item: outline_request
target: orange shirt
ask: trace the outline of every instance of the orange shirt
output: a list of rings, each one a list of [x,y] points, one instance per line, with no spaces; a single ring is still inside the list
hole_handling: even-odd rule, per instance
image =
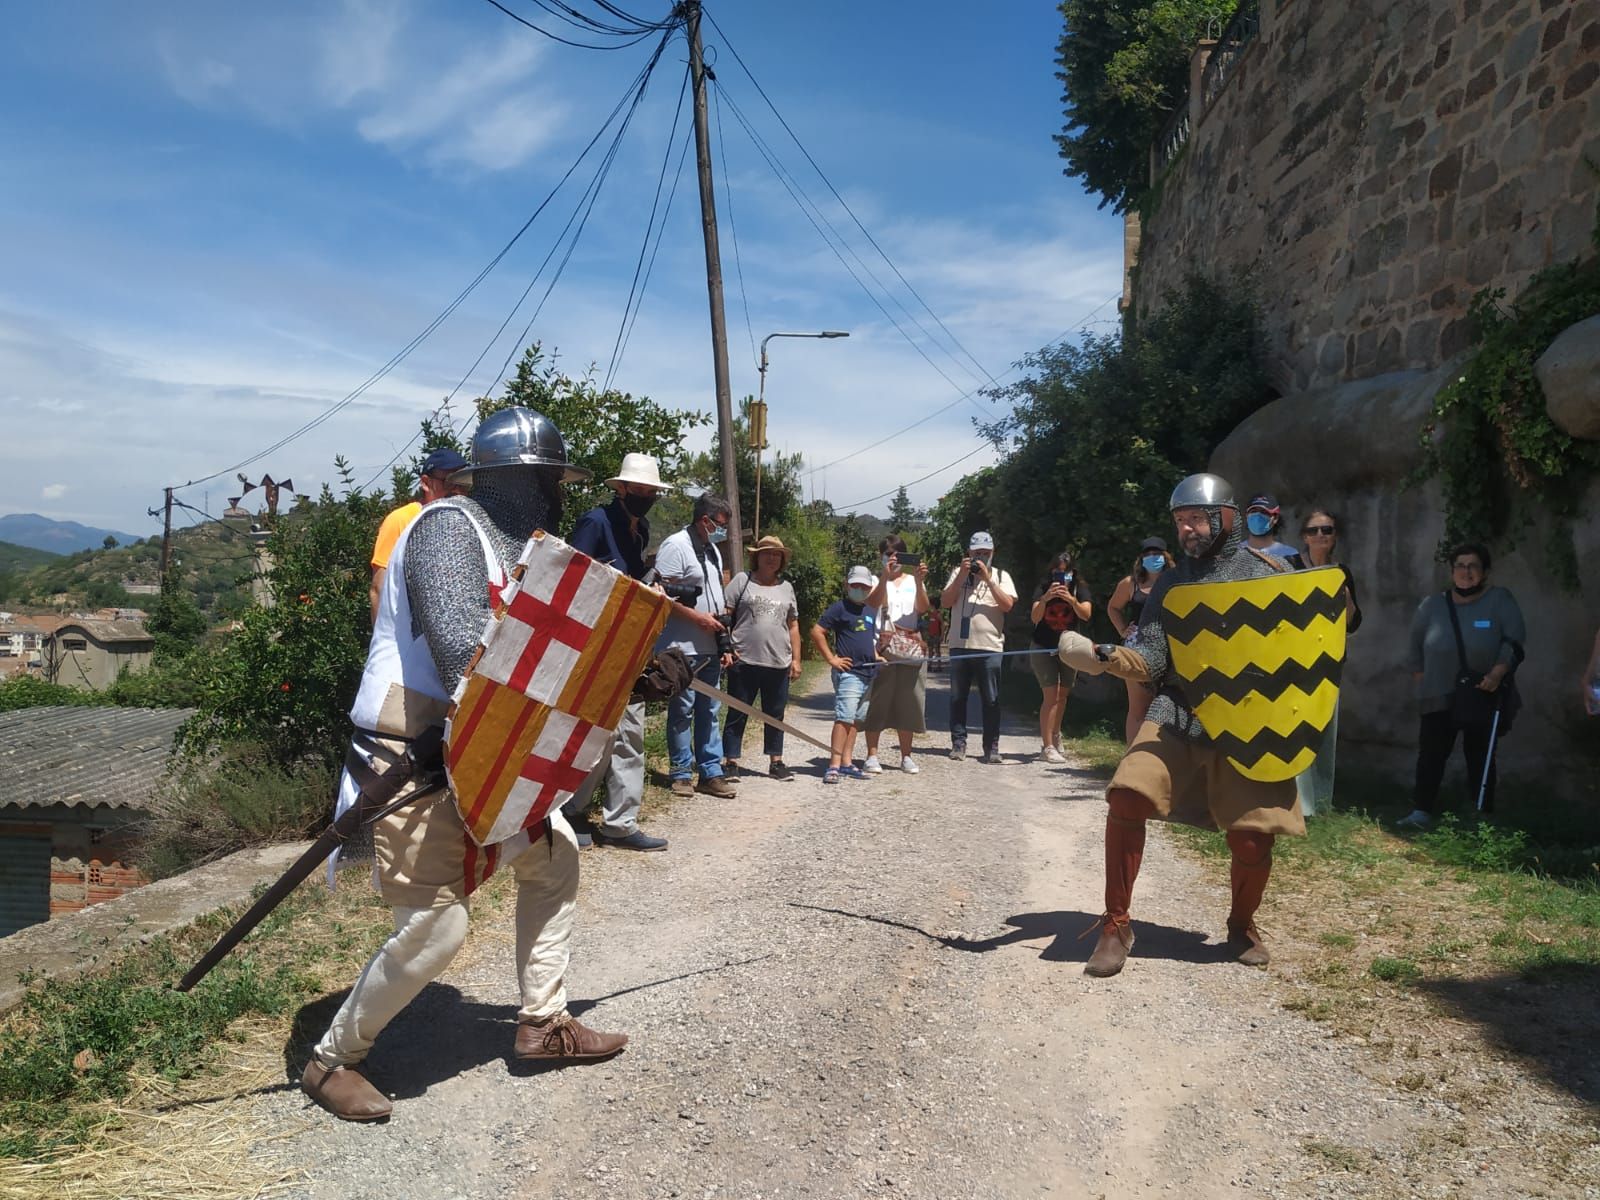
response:
[[[421,511],[421,502],[412,502],[396,509],[386,516],[380,527],[372,554],[371,565],[373,569],[386,569],[396,542],[400,534],[414,517]]]

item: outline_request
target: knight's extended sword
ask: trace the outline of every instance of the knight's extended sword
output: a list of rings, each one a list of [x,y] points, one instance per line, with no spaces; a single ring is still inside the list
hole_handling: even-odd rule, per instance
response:
[[[690,685],[692,689],[722,702],[746,715],[801,739],[831,754],[831,747],[815,737],[784,721],[772,717],[723,691],[712,686],[699,679],[694,679]]]

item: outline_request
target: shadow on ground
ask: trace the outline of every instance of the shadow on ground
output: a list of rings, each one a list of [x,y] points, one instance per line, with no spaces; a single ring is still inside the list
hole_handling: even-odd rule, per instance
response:
[[[1100,916],[1080,911],[1057,911],[1014,914],[1003,920],[1008,929],[991,937],[979,938],[932,933],[917,926],[891,918],[790,901],[791,907],[888,926],[921,936],[948,949],[982,954],[1016,943],[1050,939],[1038,956],[1046,962],[1086,961],[1094,946],[1092,932],[1098,929]],[[1211,943],[1206,933],[1137,920],[1134,956],[1199,964],[1229,962],[1235,957],[1223,943]]]
[[[1600,1026],[1600,966],[1576,963],[1546,968],[1532,979],[1518,975],[1424,980],[1416,985],[1451,1013],[1480,1027],[1489,1041],[1508,1054],[1523,1061],[1555,1085],[1591,1105],[1600,1106],[1600,1045],[1594,1033]]]

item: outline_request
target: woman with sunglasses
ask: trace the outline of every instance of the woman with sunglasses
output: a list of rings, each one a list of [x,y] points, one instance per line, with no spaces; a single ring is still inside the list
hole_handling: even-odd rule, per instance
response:
[[[1338,561],[1336,555],[1339,533],[1339,521],[1329,510],[1314,509],[1302,523],[1301,534],[1305,550],[1303,561],[1307,568],[1336,566],[1343,572],[1347,635],[1355,632],[1361,624],[1362,614],[1357,599],[1355,583],[1350,569]],[[1333,794],[1338,720],[1337,706],[1322,736],[1313,764],[1295,778],[1303,815],[1310,816],[1330,809]]]

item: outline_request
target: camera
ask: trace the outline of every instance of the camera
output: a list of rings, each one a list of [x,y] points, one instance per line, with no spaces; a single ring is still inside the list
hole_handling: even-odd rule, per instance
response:
[[[694,607],[703,589],[699,585],[661,580],[660,585],[664,593],[671,599],[688,607]]]
[[[722,655],[731,655],[735,653],[731,635],[733,618],[730,613],[716,614],[720,627],[716,637],[718,653]]]

